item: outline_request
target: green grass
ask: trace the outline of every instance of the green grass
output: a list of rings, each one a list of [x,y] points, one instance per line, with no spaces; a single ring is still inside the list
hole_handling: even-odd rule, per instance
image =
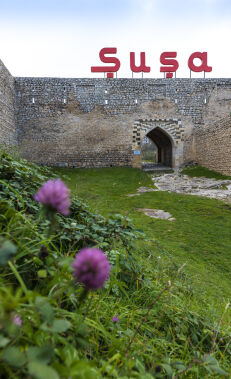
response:
[[[213,178],[217,180],[222,180],[222,179],[226,180],[227,179],[231,179],[231,176],[228,176],[220,173],[201,166],[191,166],[193,167],[188,167],[184,168],[181,172],[181,174],[187,175],[191,177],[200,177]]]
[[[56,172],[66,180],[70,188],[94,210],[106,216],[117,213],[129,216],[136,227],[143,230],[151,240],[150,242],[140,242],[137,247],[141,255],[145,249],[155,256],[161,256],[161,262],[170,258],[177,266],[186,263],[185,270],[190,277],[193,289],[197,294],[198,301],[191,305],[193,309],[202,311],[206,308],[220,310],[228,300],[230,296],[231,250],[230,234],[231,230],[231,207],[223,202],[200,197],[163,192],[153,192],[145,193],[139,196],[130,197],[126,195],[135,193],[140,186],[153,187],[151,176],[137,169],[125,168],[106,168],[102,169],[57,169]],[[160,209],[170,212],[177,221],[171,222],[164,220],[152,219],[137,211],[138,208],[149,208]],[[153,265],[150,261],[150,270]]]

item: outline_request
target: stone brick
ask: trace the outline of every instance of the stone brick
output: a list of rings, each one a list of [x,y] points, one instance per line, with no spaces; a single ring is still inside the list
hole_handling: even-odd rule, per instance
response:
[[[16,145],[16,139],[17,139],[16,135],[15,108],[15,96],[14,79],[4,65],[0,59],[0,145]]]

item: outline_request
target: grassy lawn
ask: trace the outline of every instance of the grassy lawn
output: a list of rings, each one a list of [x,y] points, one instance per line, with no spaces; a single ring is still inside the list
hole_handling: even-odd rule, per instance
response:
[[[201,166],[193,166],[191,167],[187,167],[182,170],[181,173],[187,175],[191,177],[200,177],[213,178],[217,180],[222,180],[231,179],[231,177],[220,173],[206,168]]]
[[[147,254],[148,250],[153,257],[149,262],[151,268],[153,264],[157,264],[157,257],[159,257],[158,264],[164,265],[165,260],[171,260],[173,264],[180,265],[186,263],[185,269],[194,292],[196,301],[190,305],[193,309],[203,311],[207,309],[220,311],[230,297],[231,247],[230,233],[231,229],[231,207],[220,201],[200,197],[163,192],[151,192],[132,197],[126,195],[135,193],[140,186],[148,186],[153,187],[151,176],[137,169],[125,168],[105,168],[103,169],[57,169],[56,171],[68,184],[72,191],[76,192],[93,210],[107,216],[118,213],[129,216],[136,227],[143,230],[150,239],[149,242],[139,242],[137,248],[141,255]],[[153,219],[136,210],[140,208],[149,208],[160,209],[170,212],[177,220],[172,222],[165,220]]]

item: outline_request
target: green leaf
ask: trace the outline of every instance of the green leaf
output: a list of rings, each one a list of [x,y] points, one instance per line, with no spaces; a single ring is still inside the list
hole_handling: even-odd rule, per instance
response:
[[[69,345],[67,346],[65,346],[61,349],[59,351],[60,358],[63,360],[65,367],[66,367],[70,368],[75,362],[79,361],[79,356],[78,352],[73,346]]]
[[[171,362],[171,365],[178,370],[182,370],[186,369],[186,367],[181,361],[177,361],[175,362]]]
[[[53,368],[46,365],[42,363],[38,362],[31,362],[28,364],[28,368],[30,375],[37,379],[59,379],[59,375],[57,373]]]
[[[37,273],[39,278],[46,278],[47,276],[47,271],[45,270],[39,270]]]
[[[53,323],[52,328],[51,326],[51,331],[55,332],[56,333],[60,333],[64,332],[70,328],[71,327],[71,323],[70,322],[66,320],[61,320],[61,319],[59,320],[55,320]]]
[[[215,357],[211,356],[212,355],[207,355],[205,362],[209,364],[210,365],[218,365],[218,362]]]
[[[169,378],[172,378],[173,372],[172,367],[167,364],[161,364],[161,365],[165,370]]]
[[[101,377],[99,374],[98,370],[89,363],[85,361],[80,361],[72,365],[70,373],[70,377],[76,378],[93,379],[93,378],[96,379]]]
[[[52,307],[46,300],[41,297],[36,297],[35,304],[38,310],[38,311],[42,316],[43,320],[49,322],[47,323],[52,323],[54,319],[54,312]]]
[[[77,224],[76,227],[76,229],[82,230],[86,228],[86,225],[81,224]]]
[[[217,365],[209,365],[209,368],[213,371],[221,375],[228,375],[228,373],[226,372],[221,368]]]
[[[1,335],[0,338],[0,347],[5,347],[10,341],[10,339],[9,338],[5,338],[5,337]]]
[[[136,361],[135,365],[139,372],[139,373],[144,374],[145,374],[145,365],[144,367],[143,363],[141,363],[137,358]]]
[[[82,323],[78,323],[78,327],[77,330],[78,334],[84,337],[84,336],[88,335],[88,328],[86,324]]]
[[[26,363],[26,359],[25,354],[20,351],[19,348],[15,347],[9,347],[5,349],[2,355],[2,359],[5,361],[10,365],[16,367],[21,367]]]
[[[53,358],[54,354],[53,350],[51,346],[45,346],[41,347],[30,347],[27,351],[27,356],[29,361],[38,361],[45,364],[50,362]]]
[[[16,253],[17,249],[15,245],[12,242],[8,241],[4,241],[0,248],[0,265],[3,265],[7,263]]]

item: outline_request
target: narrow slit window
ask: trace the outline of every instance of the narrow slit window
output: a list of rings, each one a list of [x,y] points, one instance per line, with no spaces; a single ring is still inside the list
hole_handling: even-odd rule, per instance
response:
[[[105,104],[108,104],[108,100],[105,100]]]
[[[32,100],[32,104],[35,104],[35,100],[33,96]]]

